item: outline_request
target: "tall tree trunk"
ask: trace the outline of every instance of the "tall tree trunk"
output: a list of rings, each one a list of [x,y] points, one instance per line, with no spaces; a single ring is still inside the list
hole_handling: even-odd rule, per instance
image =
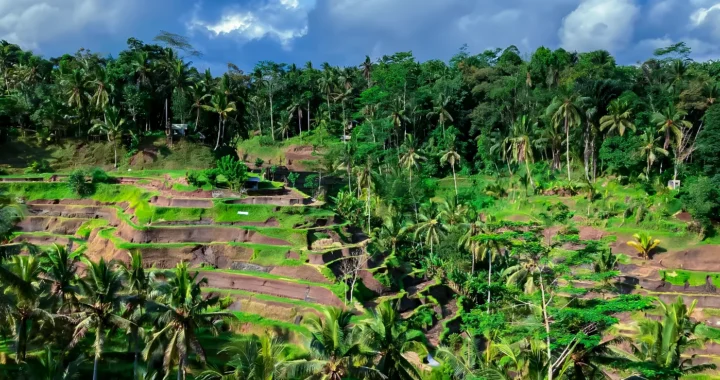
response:
[[[114,167],[117,171],[118,166],[117,161],[117,144],[113,142],[114,148]]]
[[[262,124],[261,119],[259,113],[259,111],[256,107],[256,118],[257,116],[259,131],[261,137],[262,135]]]
[[[213,149],[216,150],[217,150],[219,146],[221,133],[222,123],[222,117],[220,116],[219,115],[218,133],[218,135],[215,148]]]
[[[199,125],[200,108],[198,107],[196,114],[196,117],[195,130],[198,131]]]
[[[184,378],[184,361],[182,357],[181,356],[179,362],[178,367],[177,380],[183,380]]]
[[[307,111],[308,115],[307,120],[307,130],[309,133],[310,129],[310,123],[311,115],[310,104],[310,100],[308,100],[307,105]]]
[[[273,99],[272,95],[269,96],[270,110],[270,116],[271,126],[270,124],[271,134],[274,142],[275,139],[274,126],[273,106]]]
[[[593,181],[596,181],[597,163],[596,151],[595,146],[596,136],[594,133],[591,138],[592,169],[592,175]]]
[[[546,334],[546,345],[548,365],[548,371],[547,380],[553,380],[553,373],[552,356],[550,340],[550,327],[549,320],[547,312],[547,308],[546,295],[543,282],[541,278],[540,284],[542,300],[542,311],[544,323]]]
[[[531,171],[530,172],[528,161],[530,160],[525,159],[525,164],[527,176],[530,184],[534,191],[535,189],[535,187],[534,182],[532,178]]]
[[[487,305],[487,312],[489,315],[490,311],[491,293],[491,289],[490,284],[491,286],[492,265],[492,253],[489,249],[487,253],[488,257],[488,263],[489,267],[488,276],[488,291],[487,296],[488,294]]]
[[[139,340],[138,327],[133,327],[134,353],[133,374],[133,379],[137,379],[139,360]]]
[[[584,165],[585,175],[587,180],[590,181],[589,156],[589,141],[591,130],[590,124],[588,120],[586,123],[586,130],[584,138],[584,148],[585,146],[584,153]]]
[[[298,119],[299,137],[302,133],[302,111],[300,107],[298,105]]]
[[[26,354],[27,328],[27,320],[25,317],[21,317],[18,322],[16,327],[18,336],[16,344],[16,360],[19,362],[24,362],[26,358]]]
[[[565,120],[566,141],[566,157],[567,163],[568,181],[572,180],[571,179],[571,169],[570,165],[569,146],[569,132],[568,117],[566,113]]]
[[[458,201],[459,196],[457,182],[456,178],[456,174],[454,164],[454,162],[451,166],[453,174],[454,184],[456,196],[456,204]]]

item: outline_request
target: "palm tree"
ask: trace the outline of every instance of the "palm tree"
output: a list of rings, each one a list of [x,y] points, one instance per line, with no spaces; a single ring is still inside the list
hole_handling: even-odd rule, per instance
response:
[[[150,83],[149,77],[152,72],[152,68],[150,62],[149,53],[145,51],[137,51],[132,57],[131,65],[133,69],[134,73],[137,78],[137,86],[146,85]]]
[[[395,253],[398,243],[408,230],[408,226],[402,221],[402,216],[394,212],[394,210],[390,210],[383,219],[383,223],[380,227],[375,240],[383,251],[389,251],[391,255]]]
[[[668,151],[664,149],[657,145],[661,138],[662,137],[655,138],[652,132],[645,131],[641,138],[640,155],[646,157],[647,166],[646,170],[646,174],[649,179],[650,169],[653,164],[656,160],[658,155],[668,156]]]
[[[424,213],[420,213],[418,216],[419,222],[413,227],[414,231],[414,238],[417,239],[421,234],[423,237],[423,242],[430,246],[430,253],[432,256],[434,244],[439,244],[440,238],[446,233],[448,229],[442,222],[440,213],[438,213],[433,216],[429,216]]]
[[[338,380],[354,378],[384,378],[379,371],[368,366],[371,353],[364,349],[351,323],[352,312],[330,307],[324,309],[321,316],[310,314],[303,322],[310,332],[310,340],[309,344],[310,356],[309,360],[295,360],[287,363],[285,375],[290,378],[296,378],[326,380]]]
[[[440,94],[437,99],[433,103],[433,110],[427,114],[428,118],[438,118],[438,124],[442,127],[443,133],[443,139],[445,136],[445,123],[448,121],[452,122],[454,121],[448,109],[449,103],[449,98],[443,94]]]
[[[569,144],[570,140],[569,135],[570,128],[581,125],[581,112],[578,104],[580,101],[576,95],[571,95],[563,98],[556,98],[548,109],[552,116],[553,123],[556,127],[564,124],[564,128],[566,136],[566,153],[568,176],[568,181],[571,181],[571,173],[569,149]]]
[[[103,111],[109,102],[109,91],[112,91],[112,83],[105,68],[101,65],[96,65],[94,72],[94,78],[88,82],[88,87],[94,87],[95,89],[90,101],[93,106],[99,111]]]
[[[537,126],[536,122],[531,123],[525,115],[519,117],[513,125],[508,138],[508,142],[507,144],[512,151],[512,161],[519,163],[525,163],[526,173],[530,184],[533,188],[535,187],[531,172],[529,168],[529,162],[533,162],[534,158],[530,136],[532,132]]]
[[[600,130],[603,131],[607,129],[608,134],[615,130],[622,136],[624,135],[626,129],[636,130],[635,125],[631,122],[632,112],[627,101],[620,99],[615,99],[608,105],[607,114],[600,119]]]
[[[70,252],[64,247],[54,244],[51,248],[44,252],[41,258],[41,267],[43,274],[43,281],[50,283],[50,295],[56,304],[58,313],[63,311],[65,307],[68,311],[72,311],[76,308],[78,300],[77,298],[78,286],[77,265],[83,257],[82,252]]]
[[[468,206],[451,199],[449,201],[444,199],[437,202],[438,206],[439,218],[451,229],[459,227],[465,223],[470,212]]]
[[[404,380],[408,379],[417,380],[421,379],[420,373],[416,367],[405,358],[405,352],[415,352],[423,356],[428,353],[422,341],[424,335],[421,331],[409,329],[406,323],[402,321],[394,303],[386,301],[378,305],[375,309],[371,309],[366,312],[366,319],[360,323],[361,339],[374,353],[375,368],[387,378],[392,379]]]
[[[80,283],[83,297],[78,304],[80,312],[76,314],[78,321],[76,325],[71,346],[72,348],[83,339],[88,332],[94,329],[95,335],[93,348],[94,348],[93,380],[97,380],[99,361],[102,355],[106,338],[105,334],[108,329],[119,327],[127,327],[132,323],[117,314],[121,309],[121,299],[120,294],[123,288],[124,275],[122,271],[114,270],[114,263],[107,263],[102,257],[98,263],[86,259],[84,262],[87,268],[87,279]]]
[[[318,80],[318,87],[320,91],[326,94],[327,105],[328,111],[328,115],[331,121],[330,95],[332,90],[333,90],[335,79],[334,73],[331,67],[326,63],[323,66],[323,70]]]
[[[441,156],[440,161],[441,164],[447,163],[451,166],[453,174],[454,183],[456,196],[456,202],[459,195],[458,190],[456,175],[455,168],[456,163],[460,163],[460,156],[455,150],[454,146],[451,146],[450,149]]]
[[[687,359],[682,355],[687,349],[700,347],[702,341],[697,335],[697,327],[701,324],[691,320],[690,316],[694,310],[697,300],[693,301],[690,307],[686,306],[682,297],[678,296],[676,302],[672,304],[659,303],[664,315],[662,321],[647,319],[640,322],[639,337],[631,342],[632,354],[627,355],[632,361],[648,363],[656,368],[651,368],[654,375],[651,379],[664,379],[671,378],[678,379],[684,375],[696,373],[715,368],[714,364],[692,365],[692,358]],[[648,366],[641,364],[637,367],[643,368]]]
[[[357,178],[358,192],[358,196],[363,189],[366,193],[366,212],[368,220],[368,231],[372,230],[371,229],[370,221],[371,216],[370,207],[371,193],[374,181],[374,174],[372,166],[372,162],[368,156],[368,158],[365,166],[359,170]]]
[[[210,96],[207,92],[207,88],[201,83],[196,83],[191,87],[192,93],[192,108],[196,109],[196,117],[195,130],[198,131],[199,123],[200,113],[203,108],[204,103],[206,98]]]
[[[95,120],[94,125],[89,131],[89,133],[96,132],[100,132],[106,134],[109,142],[113,143],[114,153],[114,166],[117,170],[118,165],[117,162],[117,140],[120,139],[125,131],[125,119],[121,117],[118,109],[114,106],[109,108],[105,111],[105,116],[104,120]]]
[[[229,102],[227,95],[222,92],[218,91],[212,97],[210,101],[210,105],[202,105],[202,108],[207,111],[217,113],[219,118],[218,129],[218,135],[216,145],[214,149],[215,151],[219,147],[220,139],[223,132],[225,122],[231,112],[237,111],[237,108],[235,102]]]
[[[142,254],[138,251],[128,253],[129,257],[129,265],[120,267],[126,279],[128,295],[125,300],[126,307],[124,316],[132,322],[130,326],[131,343],[134,354],[133,375],[137,376],[139,368],[139,358],[140,354],[139,345],[141,339],[140,334],[143,323],[149,315],[144,307],[150,298],[152,287],[152,277],[144,271]]]
[[[275,133],[278,133],[283,140],[289,137],[289,133],[291,129],[291,114],[283,110],[280,114],[279,126],[275,129]]]
[[[410,177],[410,182],[412,185],[412,177],[413,169],[417,168],[420,162],[426,160],[416,151],[414,139],[412,135],[407,135],[406,140],[404,146],[404,152],[401,154],[399,162],[405,169],[409,171]]]
[[[81,116],[84,115],[85,106],[88,95],[87,82],[85,78],[85,72],[81,69],[76,69],[61,78],[60,85],[64,89],[68,106],[75,108]]]
[[[220,306],[219,297],[213,296],[203,298],[201,287],[207,284],[206,278],[197,280],[198,272],[193,275],[189,273],[187,264],[181,262],[175,269],[172,277],[167,282],[160,285],[156,290],[159,296],[156,303],[152,303],[152,310],[157,316],[156,322],[157,330],[150,338],[143,352],[143,357],[147,361],[154,352],[164,343],[163,356],[163,366],[166,374],[175,362],[178,367],[177,379],[181,380],[185,378],[185,374],[188,364],[188,355],[191,350],[205,363],[206,359],[205,352],[196,334],[199,328],[208,328],[214,334],[218,334],[218,326],[216,322],[232,317],[232,314],[224,311],[215,312],[207,311]]]
[[[398,130],[411,120],[406,115],[405,105],[400,97],[393,103],[390,114],[388,117],[394,127],[396,132],[396,136],[400,136]],[[407,140],[407,132],[405,128],[404,137]]]
[[[649,259],[652,252],[661,242],[660,240],[654,238],[648,234],[644,232],[640,232],[633,235],[634,241],[628,241],[627,244],[637,250],[640,255],[645,259]]]
[[[52,316],[40,307],[41,295],[41,284],[40,277],[41,273],[40,260],[33,256],[12,256],[7,266],[0,266],[0,282],[10,299],[6,306],[10,309],[5,312],[14,325],[16,359],[18,363],[24,362],[26,358],[29,328],[35,324],[46,321],[53,321]]]
[[[688,115],[686,111],[679,109],[673,106],[668,106],[661,112],[657,112],[653,114],[652,120],[658,128],[658,131],[665,136],[663,147],[663,149],[667,150],[670,144],[671,139],[671,135],[674,136],[678,146],[682,137],[682,129],[692,127],[692,123],[683,119]]]
[[[360,65],[360,67],[362,71],[363,77],[366,79],[368,88],[372,87],[371,86],[371,76],[373,64],[369,56],[366,55],[365,61]]]
[[[215,380],[232,379],[255,380],[280,380],[285,369],[285,363],[284,352],[287,346],[278,339],[274,338],[267,334],[260,336],[253,335],[239,342],[235,342],[222,349],[219,353],[225,353],[233,355],[227,363],[228,369],[224,371],[212,370],[203,371],[198,378],[200,380]]]
[[[71,380],[80,378],[80,368],[86,360],[84,356],[80,355],[74,360],[65,365],[62,356],[58,357],[53,354],[53,350],[48,347],[38,359],[37,361],[27,365],[27,370],[32,379],[41,380]]]

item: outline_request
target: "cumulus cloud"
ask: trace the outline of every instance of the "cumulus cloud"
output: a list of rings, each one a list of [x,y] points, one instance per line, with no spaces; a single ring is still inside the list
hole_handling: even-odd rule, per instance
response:
[[[200,5],[196,5],[196,11],[187,27],[190,31],[201,30],[214,37],[225,36],[233,36],[244,42],[270,37],[280,42],[285,48],[289,49],[293,40],[304,36],[309,32],[308,15],[315,7],[315,0],[267,0],[250,8],[232,7],[224,9],[218,20],[212,21],[203,20],[200,15],[202,9]]]
[[[577,8],[564,18],[559,34],[561,45],[565,48],[571,50],[585,51],[602,49],[614,52],[621,50],[632,40],[635,20],[640,8],[631,0],[583,0]]]
[[[41,44],[82,30],[91,26],[100,27],[106,30],[114,30],[122,21],[123,16],[131,7],[132,0],[115,1],[111,0],[0,0],[0,39],[4,39],[30,49],[37,49]]]

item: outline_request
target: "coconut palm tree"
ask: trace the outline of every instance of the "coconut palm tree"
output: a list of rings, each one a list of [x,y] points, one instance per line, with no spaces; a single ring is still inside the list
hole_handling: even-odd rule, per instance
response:
[[[19,256],[12,256],[7,265],[0,265],[0,282],[3,286],[4,292],[9,299],[6,305],[9,310],[4,311],[14,325],[14,333],[16,360],[19,363],[25,362],[26,358],[29,331],[32,326],[44,322],[53,322],[52,316],[46,311],[42,309],[40,304],[42,294],[40,277],[42,273],[39,259],[34,256]]]
[[[310,352],[309,358],[305,360],[296,360],[287,362],[284,375],[289,378],[301,378],[311,380],[339,380],[355,378],[372,379],[379,379],[384,378],[380,372],[372,368],[369,355],[373,352],[368,352],[360,342],[359,337],[350,321],[353,315],[350,311],[329,307],[323,310],[322,315],[310,314],[303,322],[308,329],[310,334],[309,348]]]
[[[440,163],[442,164],[449,163],[452,169],[455,190],[456,196],[456,202],[459,195],[458,190],[456,175],[455,169],[455,165],[460,162],[461,157],[455,150],[454,146],[452,146],[440,157]]]
[[[196,109],[196,115],[195,130],[198,131],[199,125],[200,113],[203,107],[205,101],[210,95],[207,91],[207,89],[202,82],[198,82],[191,86],[190,91],[191,89],[192,108]]]
[[[111,79],[108,76],[106,69],[101,65],[95,65],[93,72],[93,78],[87,82],[87,88],[94,88],[94,90],[90,100],[90,104],[100,111],[104,111],[106,106],[110,101],[109,93],[112,92],[113,86]]]
[[[632,111],[627,101],[620,99],[615,99],[608,105],[607,114],[600,119],[600,130],[605,132],[606,128],[608,134],[616,130],[617,130],[621,137],[624,135],[626,129],[631,129],[633,132],[637,129],[631,120],[632,116]]]
[[[453,122],[454,120],[451,115],[448,109],[450,100],[448,97],[443,94],[440,94],[437,99],[433,101],[433,110],[427,114],[428,119],[433,118],[438,118],[438,123],[441,127],[443,131],[443,139],[445,136],[445,125],[447,121]]]
[[[647,165],[646,170],[646,174],[649,178],[650,173],[650,169],[653,164],[657,159],[658,155],[668,156],[668,151],[656,144],[661,140],[661,137],[655,138],[653,133],[649,131],[645,131],[641,137],[640,155],[646,158]]]
[[[422,156],[416,151],[414,137],[411,135],[407,135],[404,145],[404,150],[401,154],[399,162],[402,167],[409,171],[410,177],[410,182],[412,185],[412,179],[413,169],[415,169],[420,165],[418,164],[426,159]]]
[[[361,71],[362,69],[362,74],[365,79],[366,79],[368,88],[372,87],[371,86],[371,76],[372,72],[373,64],[369,56],[366,55],[365,60],[360,66]]]
[[[153,70],[150,62],[149,53],[145,51],[137,51],[131,58],[131,66],[137,79],[137,86],[150,84],[150,76]]]
[[[143,323],[147,321],[149,315],[145,306],[150,299],[150,295],[153,289],[153,276],[145,272],[143,265],[143,261],[142,254],[138,251],[128,253],[129,259],[129,265],[120,267],[126,279],[128,295],[125,298],[125,302],[126,308],[123,316],[132,322],[130,326],[131,346],[134,354],[133,371],[134,376],[137,376],[139,372],[139,360],[141,352],[139,348]]]
[[[366,319],[360,323],[360,330],[361,340],[374,354],[375,369],[384,375],[384,378],[403,380],[421,380],[421,375],[417,368],[403,355],[408,352],[416,352],[422,357],[427,356],[427,350],[422,342],[424,335],[421,331],[409,329],[407,324],[403,322],[395,304],[386,300],[379,305],[375,309],[371,309],[366,312]]]
[[[114,166],[117,170],[118,165],[117,162],[117,142],[122,136],[126,129],[126,120],[120,116],[119,110],[114,106],[106,109],[104,120],[95,120],[94,125],[89,131],[89,133],[98,132],[106,134],[109,142],[113,143],[114,153]]]
[[[667,150],[671,141],[671,136],[673,136],[678,146],[682,136],[682,128],[692,128],[692,123],[684,119],[688,115],[686,111],[679,109],[671,105],[662,110],[662,112],[657,112],[653,114],[652,120],[656,125],[659,131],[664,137],[663,149]]]
[[[60,83],[61,88],[63,88],[67,101],[68,106],[75,108],[82,117],[84,117],[85,108],[88,101],[88,91],[85,71],[81,69],[75,69],[70,72],[62,76]]]
[[[78,303],[80,311],[74,315],[78,319],[70,346],[73,347],[83,339],[88,332],[95,330],[95,335],[93,347],[94,351],[93,380],[97,380],[98,374],[99,362],[102,356],[106,338],[105,334],[109,329],[118,327],[127,328],[131,322],[119,315],[121,308],[121,293],[123,289],[124,276],[122,271],[115,270],[113,262],[108,263],[102,258],[97,263],[89,260],[84,260],[87,270],[87,278],[80,283],[83,296]]]
[[[570,136],[569,135],[570,128],[581,125],[581,116],[582,114],[579,105],[583,101],[576,95],[570,95],[560,98],[554,99],[552,104],[548,107],[548,111],[556,128],[561,125],[564,125],[564,129],[566,136],[566,154],[568,177],[569,182],[571,179],[571,173],[569,149]]]
[[[150,338],[143,352],[143,357],[147,361],[154,352],[160,349],[163,342],[163,366],[166,374],[175,363],[178,367],[177,376],[178,380],[184,379],[188,364],[188,356],[191,351],[195,353],[200,360],[206,362],[205,352],[196,334],[199,328],[208,328],[214,335],[218,333],[218,322],[225,318],[232,318],[233,314],[222,311],[207,311],[220,306],[219,297],[215,296],[203,297],[201,287],[207,284],[207,279],[197,279],[198,272],[191,276],[186,263],[179,263],[175,269],[170,279],[156,288],[157,300],[152,305],[148,305],[148,309],[157,315],[155,332]]]
[[[41,255],[41,267],[43,274],[43,281],[50,284],[50,296],[53,300],[55,304],[55,310],[59,313],[64,310],[68,312],[73,311],[76,307],[78,302],[77,295],[79,292],[77,271],[79,263],[83,257],[82,252],[70,252],[65,247],[55,244]]]
[[[524,115],[519,117],[513,125],[511,129],[507,144],[512,152],[512,161],[520,164],[524,163],[525,165],[527,177],[531,186],[535,187],[531,172],[528,164],[534,160],[534,156],[532,148],[531,138],[532,132],[537,126],[537,122],[532,122]]]
[[[280,135],[281,139],[289,138],[289,133],[291,129],[291,120],[292,122],[291,115],[286,111],[282,111],[280,114],[280,119],[277,127],[274,132]]]
[[[202,108],[207,111],[217,113],[219,118],[218,127],[218,136],[214,150],[216,150],[219,146],[225,123],[230,113],[237,111],[236,103],[228,101],[227,95],[219,91],[212,95],[210,102],[210,105],[202,105]]]
[[[448,230],[447,226],[442,222],[441,213],[427,214],[422,212],[418,214],[418,222],[413,226],[414,232],[414,238],[416,239],[421,235],[424,243],[430,246],[430,254],[433,255],[433,248],[435,244],[439,244],[440,239]]]
[[[317,83],[319,91],[326,94],[326,98],[328,111],[328,115],[331,121],[331,114],[330,99],[331,93],[334,87],[335,79],[335,75],[333,69],[326,63],[323,64],[323,69]]]
[[[671,378],[678,379],[685,375],[696,373],[715,368],[714,364],[692,365],[692,358],[684,358],[683,353],[688,349],[701,347],[702,340],[697,336],[697,327],[701,324],[691,320],[690,316],[694,310],[697,300],[693,301],[688,308],[680,295],[675,303],[669,304],[659,301],[660,308],[664,314],[661,322],[648,319],[641,321],[639,327],[639,338],[631,341],[631,353],[626,356],[631,360],[638,363],[638,368],[647,368],[647,364],[652,364],[649,379],[664,379]]]
[[[285,367],[285,357],[286,345],[267,334],[260,336],[253,335],[241,341],[232,343],[224,348],[219,352],[231,355],[226,365],[227,370],[206,370],[199,375],[198,380],[217,380],[232,379],[255,380],[281,380]]]
[[[627,244],[632,247],[645,259],[651,258],[650,257],[651,252],[662,242],[659,240],[654,238],[650,235],[644,232],[640,232],[633,235],[634,241],[628,241]]]
[[[80,368],[86,361],[85,357],[81,355],[76,358],[65,365],[63,357],[53,354],[53,350],[47,347],[37,361],[27,364],[27,371],[31,376],[30,378],[38,380],[65,380],[80,379]]]

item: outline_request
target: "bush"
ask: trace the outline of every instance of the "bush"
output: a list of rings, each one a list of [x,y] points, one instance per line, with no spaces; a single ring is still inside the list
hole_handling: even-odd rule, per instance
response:
[[[92,171],[90,175],[92,179],[92,183],[94,184],[103,183],[111,183],[113,182],[113,178],[107,175],[107,173],[103,170],[99,168],[94,168],[96,169],[92,169]]]
[[[247,179],[248,174],[248,169],[246,165],[235,157],[231,156],[225,156],[217,162],[217,168],[220,174],[225,177],[231,188],[241,187]]]
[[[81,170],[76,170],[69,175],[68,181],[68,185],[73,192],[77,195],[84,197],[91,196],[94,192],[94,188],[92,183],[87,182],[86,177],[86,173]]]
[[[26,169],[25,172],[26,174],[43,173],[48,173],[52,172],[52,168],[47,160],[41,160],[37,161],[33,161]]]
[[[263,163],[264,165],[264,160],[262,158],[258,157],[255,161],[255,166],[258,168],[262,167]]]

